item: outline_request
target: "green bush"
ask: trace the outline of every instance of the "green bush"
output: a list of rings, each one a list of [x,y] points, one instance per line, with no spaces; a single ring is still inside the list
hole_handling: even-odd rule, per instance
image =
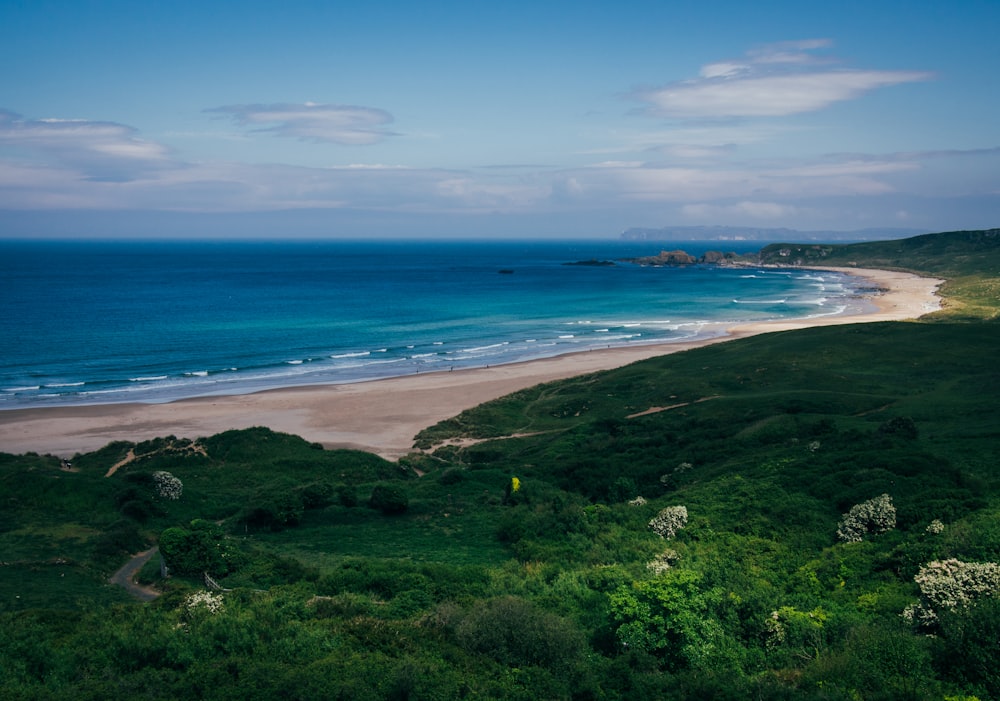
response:
[[[318,481],[300,488],[299,495],[304,509],[318,509],[326,507],[333,503],[334,487],[326,481]]]
[[[160,552],[171,574],[186,575],[196,575],[206,572],[214,576],[223,576],[230,570],[224,556],[223,537],[220,529],[211,524],[212,528],[205,527],[197,522],[192,522],[190,528],[171,527],[166,529],[160,534],[159,543]]]
[[[290,492],[276,495],[259,493],[253,497],[251,502],[245,507],[239,520],[249,529],[277,531],[297,525],[300,521],[303,514],[303,505],[299,496]]]
[[[399,485],[381,484],[374,486],[369,502],[369,506],[379,510],[386,514],[400,514],[406,512],[409,506],[409,501],[406,492]]]
[[[536,666],[563,670],[578,662],[585,648],[582,632],[571,622],[536,606],[525,600],[514,596],[504,596],[477,604],[456,626],[456,637],[464,647],[487,656],[500,663],[511,667]]]
[[[339,485],[336,490],[339,504],[345,507],[354,507],[358,505],[357,489],[351,485]]]

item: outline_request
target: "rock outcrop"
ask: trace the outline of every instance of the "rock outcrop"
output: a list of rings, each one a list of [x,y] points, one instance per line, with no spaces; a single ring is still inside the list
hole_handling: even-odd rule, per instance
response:
[[[691,255],[682,250],[662,251],[655,256],[651,256],[627,259],[627,262],[645,266],[678,266],[704,263],[718,265],[724,265],[739,259],[736,253],[725,253],[717,251],[707,251],[704,255],[697,257]]]

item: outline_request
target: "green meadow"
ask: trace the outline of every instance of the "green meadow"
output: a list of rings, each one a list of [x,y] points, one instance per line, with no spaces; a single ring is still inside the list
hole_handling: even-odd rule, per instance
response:
[[[55,456],[0,455],[0,696],[13,699],[832,699],[1000,699],[1000,355],[1000,230],[942,233],[896,241],[837,246],[784,244],[761,250],[762,262],[891,268],[944,278],[942,310],[911,322],[867,323],[766,334],[643,361],[620,369],[545,384],[481,405],[421,432],[414,453],[396,463],[358,451],[333,451],[266,428],[111,445],[75,458],[69,472]],[[107,580],[135,554],[157,545],[160,550],[138,576],[160,594],[142,603]]]

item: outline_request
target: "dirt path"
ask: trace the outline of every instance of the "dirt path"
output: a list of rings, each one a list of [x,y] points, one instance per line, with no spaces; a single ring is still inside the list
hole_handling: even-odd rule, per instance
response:
[[[628,415],[624,418],[630,419],[671,410],[711,400],[720,398],[721,395],[713,395],[715,396],[704,397],[693,401],[674,404],[666,406],[655,406],[640,412]]]
[[[111,477],[121,468],[138,459],[152,456],[169,452],[180,453],[193,453],[208,457],[205,448],[196,441],[183,446],[184,447],[177,447],[175,442],[171,441],[165,447],[143,454],[136,454],[134,448],[130,448],[124,458],[109,468],[104,477]]]
[[[480,444],[485,442],[535,436],[555,432],[555,430],[544,431],[517,433],[507,435],[484,438],[450,438],[435,444],[427,449],[419,452],[432,454],[440,448],[451,446],[463,448]]]
[[[105,475],[106,478],[114,475],[117,470],[135,460],[136,456],[133,448],[129,448],[126,457],[111,466]]]
[[[112,575],[108,582],[123,587],[132,596],[143,601],[151,601],[160,596],[160,592],[137,583],[133,580],[139,571],[158,551],[157,546],[150,549],[135,555],[124,565]]]

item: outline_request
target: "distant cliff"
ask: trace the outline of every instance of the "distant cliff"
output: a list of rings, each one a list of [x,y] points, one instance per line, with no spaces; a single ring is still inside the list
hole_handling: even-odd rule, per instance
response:
[[[904,238],[926,233],[926,230],[895,228],[874,228],[851,231],[802,231],[786,228],[769,228],[714,226],[689,226],[673,227],[669,226],[660,228],[629,228],[620,235],[621,240],[646,241],[689,241],[712,240],[749,241],[866,241]]]

